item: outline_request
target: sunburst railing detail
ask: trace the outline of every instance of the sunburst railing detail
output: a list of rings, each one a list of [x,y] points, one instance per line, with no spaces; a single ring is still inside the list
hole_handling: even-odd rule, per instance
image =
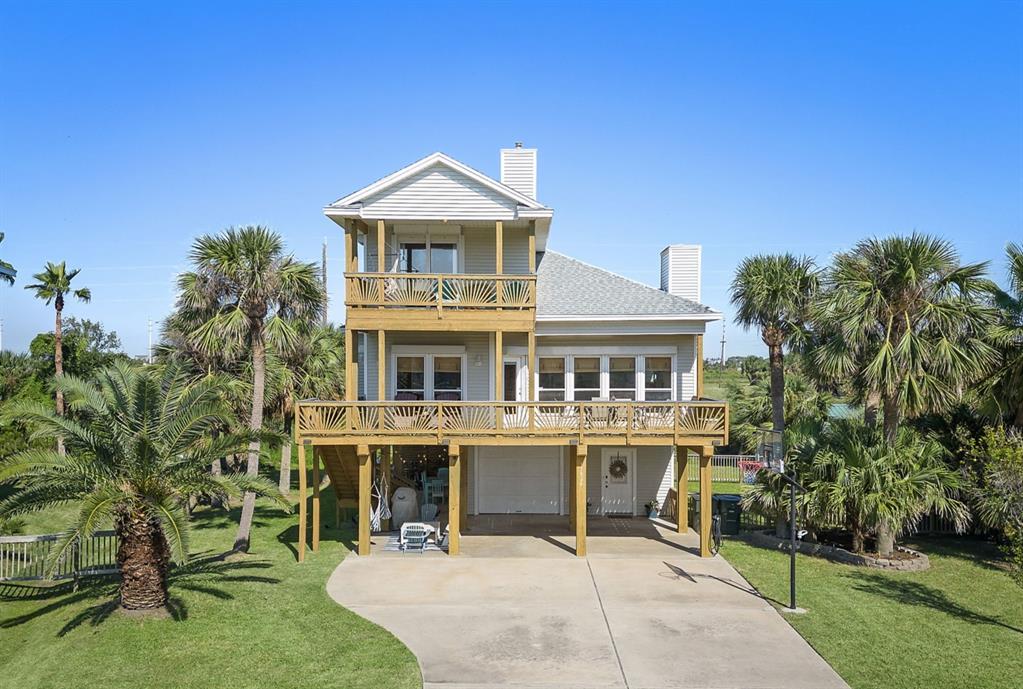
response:
[[[467,309],[530,309],[536,306],[536,280],[534,275],[469,275],[378,273],[346,274],[346,303],[349,307],[404,308]]]
[[[728,429],[727,403],[705,400],[686,402],[487,402],[419,401],[351,402],[307,400],[297,403],[298,434],[304,437],[330,437],[423,438],[423,442],[476,438],[552,438],[609,440],[684,444],[687,438],[718,444],[727,443]]]

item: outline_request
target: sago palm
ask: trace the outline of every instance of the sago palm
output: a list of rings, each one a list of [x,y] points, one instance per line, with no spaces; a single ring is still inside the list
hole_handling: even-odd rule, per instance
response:
[[[91,291],[87,288],[71,289],[71,281],[80,273],[80,269],[67,270],[65,261],[58,264],[48,262],[44,271],[33,275],[36,283],[26,285],[25,289],[33,291],[36,297],[45,301],[47,305],[53,304],[55,311],[54,343],[55,373],[58,379],[63,376],[63,331],[62,314],[65,304],[65,295],[71,293],[76,299],[88,303],[91,299]],[[64,397],[59,385],[56,391],[56,410],[58,415],[64,415]],[[60,435],[56,435],[58,452],[63,452],[63,442]]]
[[[194,269],[179,277],[178,311],[187,339],[200,351],[209,354],[219,349],[240,349],[248,354],[252,372],[252,389],[248,428],[255,432],[263,426],[267,347],[282,353],[293,349],[299,340],[297,322],[318,322],[325,306],[325,297],[317,266],[312,263],[303,263],[286,254],[281,237],[262,225],[227,229],[218,235],[201,236],[193,245],[190,256]],[[248,550],[255,500],[255,494],[246,493],[234,548],[240,551]],[[249,447],[246,471],[252,479],[258,475],[260,443],[254,439]]]
[[[799,340],[808,311],[818,285],[818,273],[811,258],[785,255],[759,255],[745,258],[737,270],[730,289],[731,302],[736,308],[735,321],[746,329],[757,328],[764,343],[768,346],[773,429],[779,431],[784,431],[784,372],[783,347],[790,346]]]
[[[45,404],[13,402],[5,411],[5,416],[30,423],[39,438],[65,437],[66,456],[47,450],[27,450],[0,462],[0,480],[15,483],[16,491],[0,503],[0,518],[8,518],[59,505],[77,504],[77,514],[52,551],[49,565],[51,572],[79,538],[88,539],[96,530],[112,524],[118,538],[117,563],[121,574],[120,597],[123,608],[142,610],[159,608],[167,603],[167,573],[170,561],[184,562],[188,556],[189,522],[185,508],[188,498],[203,496],[225,500],[244,491],[273,497],[286,506],[272,482],[246,475],[214,476],[207,471],[212,458],[243,449],[252,436],[226,434],[221,430],[232,421],[231,409],[224,403],[223,381],[214,375],[196,381],[176,366],[145,370],[122,363],[101,371],[91,383],[69,375],[56,381],[57,388],[67,395],[69,416],[60,416]]]

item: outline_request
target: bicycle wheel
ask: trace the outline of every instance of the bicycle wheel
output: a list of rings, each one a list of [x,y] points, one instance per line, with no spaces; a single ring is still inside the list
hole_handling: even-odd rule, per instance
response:
[[[721,525],[721,515],[714,515],[712,518],[712,534],[711,551],[715,556],[720,550],[722,538]]]

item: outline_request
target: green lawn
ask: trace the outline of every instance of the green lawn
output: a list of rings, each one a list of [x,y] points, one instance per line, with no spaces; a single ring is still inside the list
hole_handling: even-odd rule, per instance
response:
[[[258,510],[251,554],[240,559],[217,560],[215,556],[231,547],[238,515],[207,510],[196,514],[197,528],[192,541],[193,563],[174,572],[171,585],[175,619],[136,621],[113,610],[115,588],[111,580],[89,580],[77,594],[66,584],[49,588],[31,583],[0,583],[0,689],[64,688],[68,689],[211,688],[252,689],[331,687],[386,689],[421,687],[420,673],[413,655],[391,635],[331,601],[324,590],[328,575],[343,557],[342,538],[350,542],[351,530],[326,529],[321,551],[300,565],[295,561],[296,518],[262,505]],[[327,521],[333,519],[330,494],[325,498]]]
[[[997,550],[989,544],[963,539],[932,539],[915,544],[930,556],[932,569],[918,573],[888,573],[832,563],[823,559],[800,556],[797,563],[798,605],[809,610],[806,615],[786,616],[793,625],[854,689],[964,688],[979,689],[1019,686],[1023,672],[1023,593],[1002,569]],[[728,539],[721,552],[764,596],[788,604],[788,555],[758,548],[734,539]]]

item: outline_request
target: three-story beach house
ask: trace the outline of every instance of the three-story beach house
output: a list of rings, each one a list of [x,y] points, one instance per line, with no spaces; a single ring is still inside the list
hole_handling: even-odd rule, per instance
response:
[[[306,400],[297,405],[300,486],[300,533],[307,533],[305,465],[313,466],[312,545],[317,549],[320,524],[318,493],[320,464],[327,469],[341,504],[357,509],[359,555],[369,555],[373,485],[415,489],[419,502],[437,505],[450,555],[459,554],[460,537],[477,514],[563,515],[575,536],[577,555],[586,555],[587,520],[643,514],[645,503],[669,503],[669,514],[688,531],[685,505],[670,509],[678,494],[687,495],[687,464],[691,452],[700,459],[700,552],[709,556],[710,460],[714,447],[728,442],[727,404],[702,398],[702,341],[706,325],[721,314],[700,304],[700,246],[672,245],[660,252],[661,288],[639,283],[549,249],[552,209],[537,200],[537,151],[518,145],[500,152],[500,180],[490,177],[442,153],[434,153],[332,203],[323,210],[328,218],[345,230],[346,400]],[[624,236],[642,238],[643,222],[620,210]]]

